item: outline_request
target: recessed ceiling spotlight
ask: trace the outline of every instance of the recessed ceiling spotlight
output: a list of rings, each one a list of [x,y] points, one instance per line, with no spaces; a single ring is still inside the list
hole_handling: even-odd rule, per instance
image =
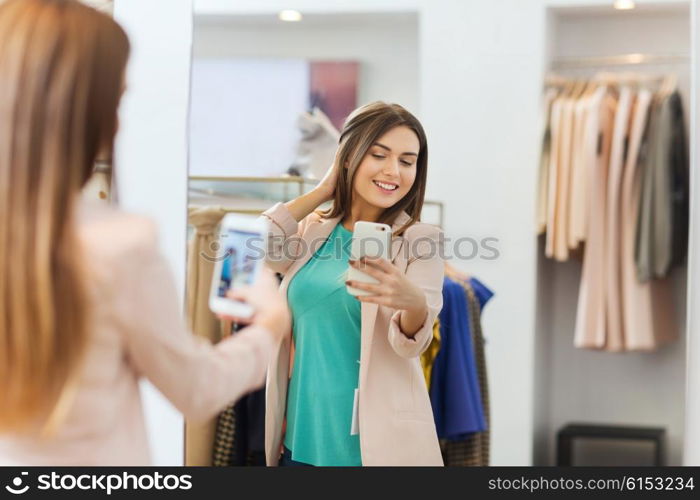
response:
[[[293,10],[283,10],[279,12],[278,17],[281,21],[290,22],[296,22],[301,21],[303,16],[299,11]]]
[[[618,10],[630,10],[635,8],[635,2],[632,0],[616,0],[614,3],[614,8]]]

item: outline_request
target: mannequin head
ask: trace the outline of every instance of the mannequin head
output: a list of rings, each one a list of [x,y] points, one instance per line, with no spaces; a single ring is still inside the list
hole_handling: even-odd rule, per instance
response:
[[[16,429],[38,417],[52,414],[66,385],[79,366],[87,341],[80,249],[74,227],[73,209],[81,188],[89,178],[98,152],[111,151],[117,124],[117,109],[123,87],[123,76],[129,52],[129,44],[125,33],[111,18],[74,0],[5,0],[0,6],[0,198],[0,365],[0,431]]]
[[[423,203],[427,173],[427,140],[421,124],[412,114],[399,105],[380,102],[373,102],[356,110],[349,116],[341,133],[338,161],[341,167],[337,182],[333,207],[325,216],[330,217],[348,214],[352,209],[361,208],[364,213],[377,213],[375,221],[391,224],[399,212],[406,211],[411,218],[410,222],[395,233],[400,234],[408,226],[419,219]],[[387,183],[396,186],[393,190],[384,190],[377,183]]]

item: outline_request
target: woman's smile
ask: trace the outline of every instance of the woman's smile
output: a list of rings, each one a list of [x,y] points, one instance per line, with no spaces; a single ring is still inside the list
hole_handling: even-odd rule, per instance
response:
[[[378,188],[381,192],[387,194],[391,194],[399,188],[398,184],[373,180],[373,182]]]

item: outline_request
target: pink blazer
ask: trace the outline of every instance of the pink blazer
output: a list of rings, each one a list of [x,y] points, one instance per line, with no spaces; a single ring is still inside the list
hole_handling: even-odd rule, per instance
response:
[[[626,140],[628,136],[630,116],[633,103],[633,96],[630,88],[623,86],[620,90],[613,131],[609,167],[607,180],[608,184],[606,224],[606,299],[606,323],[607,327],[605,349],[614,352],[624,351],[624,340],[625,336],[622,309],[622,292],[620,258],[620,252],[621,226],[620,222],[621,190],[624,168],[623,159]]]
[[[195,337],[185,328],[180,304],[168,264],[158,251],[155,225],[145,218],[123,213],[98,202],[81,202],[78,212],[80,237],[83,244],[84,270],[89,292],[90,340],[80,377],[70,397],[70,409],[56,435],[50,439],[39,438],[39,421],[25,434],[0,435],[0,465],[33,465],[56,466],[83,465],[107,466],[150,465],[150,457],[139,389],[139,379],[146,377],[189,419],[206,420],[245,393],[262,385],[268,360],[274,344],[270,332],[254,325],[214,346]]]
[[[416,223],[404,232],[403,237],[394,237],[391,250],[392,262],[426,293],[429,311],[425,322],[413,339],[403,335],[399,325],[399,312],[384,306],[368,303],[361,303],[361,348],[359,394],[359,429],[362,463],[367,466],[412,465],[439,466],[443,464],[431,406],[419,358],[432,340],[434,321],[442,307],[442,289],[444,273],[444,263],[440,249],[440,229],[424,223]],[[268,259],[269,266],[285,276],[280,286],[283,294],[296,273],[310,258],[313,252],[303,250],[316,242],[313,248],[318,249],[321,241],[325,240],[341,218],[324,219],[314,212],[298,223],[282,202],[278,203],[262,214],[271,220],[272,251],[283,258]],[[268,465],[277,465],[281,448],[289,376],[292,330],[274,350],[268,372],[266,418],[266,453]],[[407,213],[401,212],[393,225],[394,231],[410,219]],[[284,244],[287,251],[279,252]]]

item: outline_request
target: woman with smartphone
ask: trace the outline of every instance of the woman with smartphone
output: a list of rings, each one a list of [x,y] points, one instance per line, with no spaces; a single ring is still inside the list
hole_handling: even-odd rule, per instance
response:
[[[262,385],[272,347],[289,329],[289,315],[284,298],[278,294],[276,278],[268,268],[256,287],[237,290],[236,298],[250,303],[257,309],[253,325],[234,337],[213,346],[192,336],[183,325],[180,303],[168,265],[159,252],[154,224],[142,217],[127,214],[102,203],[81,201],[80,192],[90,175],[97,156],[110,154],[117,128],[117,110],[124,87],[124,74],[130,46],[123,29],[111,18],[75,0],[6,0],[0,4],[0,305],[0,465],[100,465],[149,465],[150,458],[139,387],[140,378],[146,377],[190,420],[208,420],[243,394]]]
[[[386,465],[443,465],[430,402],[418,358],[432,340],[433,324],[442,306],[442,287],[444,271],[439,228],[419,222],[426,186],[428,149],[424,129],[415,117],[399,105],[376,102],[357,109],[346,121],[334,163],[316,189],[287,203],[279,203],[264,213],[271,223],[268,264],[284,276],[281,286],[292,313],[293,325],[275,351],[268,372],[266,427],[266,449],[268,464],[333,466]],[[353,231],[357,221],[384,223],[393,229],[388,258],[363,258],[356,262],[349,259]],[[374,284],[345,279],[349,265],[376,279]],[[367,295],[349,295],[347,286],[364,291]],[[316,208],[332,199],[331,209],[322,212]]]

